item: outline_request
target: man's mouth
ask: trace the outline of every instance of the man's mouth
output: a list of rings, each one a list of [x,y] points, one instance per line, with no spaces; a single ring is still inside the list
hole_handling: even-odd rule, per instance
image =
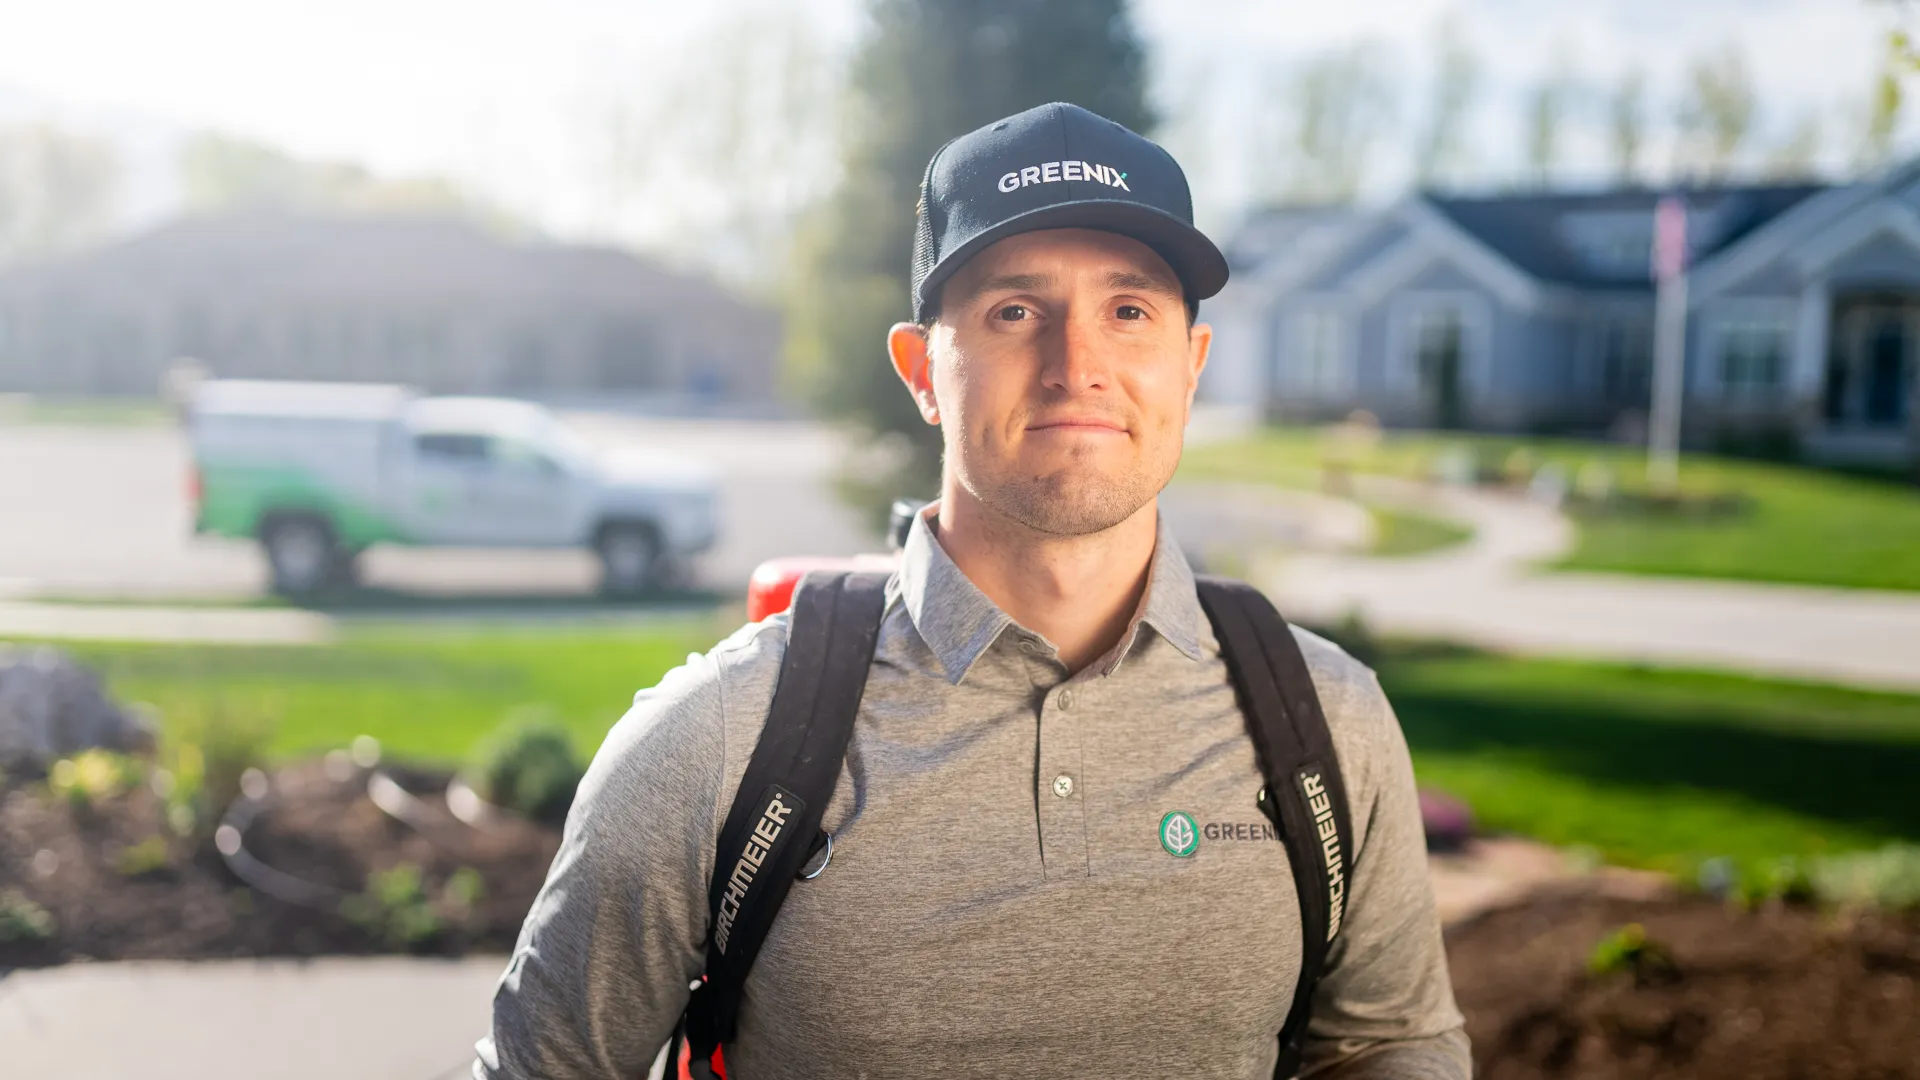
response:
[[[1027,431],[1046,431],[1067,432],[1080,431],[1097,433],[1106,432],[1124,434],[1127,430],[1123,424],[1104,417],[1087,416],[1054,418],[1028,425]]]

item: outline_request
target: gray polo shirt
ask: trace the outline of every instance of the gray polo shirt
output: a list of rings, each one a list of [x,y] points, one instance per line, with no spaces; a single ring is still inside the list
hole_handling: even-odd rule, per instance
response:
[[[1270,1078],[1302,955],[1298,905],[1285,848],[1254,803],[1262,776],[1189,567],[1163,523],[1143,604],[1120,644],[1070,679],[1051,644],[1001,613],[945,555],[923,516],[913,527],[895,577],[845,766],[823,821],[836,843],[825,873],[794,886],[746,983],[737,1041],[725,1048],[732,1078],[1009,1076]],[[707,890],[719,831],[769,708],[788,627],[782,615],[744,628],[643,691],[597,753],[568,820],[564,840],[496,993],[491,1034],[479,1043],[478,1078],[644,1077],[703,967]],[[1413,777],[1402,733],[1372,672],[1323,639],[1297,631],[1330,724],[1347,785],[1356,840],[1349,906],[1315,1003],[1306,1068],[1341,1077],[1467,1077],[1470,1068],[1428,879]],[[1161,843],[1160,821],[1173,810],[1191,814],[1201,830],[1197,851],[1178,858]]]

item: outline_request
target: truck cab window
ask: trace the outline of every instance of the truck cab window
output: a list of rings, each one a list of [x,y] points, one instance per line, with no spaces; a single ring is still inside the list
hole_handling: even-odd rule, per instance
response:
[[[416,451],[421,457],[446,463],[484,464],[489,458],[489,441],[485,436],[473,434],[445,433],[426,433],[415,436],[414,442]]]
[[[544,451],[530,444],[510,439],[492,439],[491,458],[501,467],[524,472],[554,475],[561,471],[556,463]]]

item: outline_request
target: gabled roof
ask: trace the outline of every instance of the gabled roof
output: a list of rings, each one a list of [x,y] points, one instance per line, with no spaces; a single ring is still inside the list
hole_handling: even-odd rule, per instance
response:
[[[714,283],[618,249],[499,237],[468,221],[450,217],[389,214],[355,216],[249,209],[177,219],[128,239],[47,262],[10,267],[0,274],[0,292],[47,290],[69,296],[91,292],[124,296],[193,290],[262,304],[297,296],[378,298],[383,301],[458,298],[472,304],[599,305],[628,310],[638,304],[669,310],[707,306],[743,318],[760,312]]]
[[[1294,255],[1315,251],[1337,241],[1357,223],[1370,219],[1375,216],[1353,205],[1280,206],[1254,210],[1235,230],[1224,251],[1233,274],[1255,271],[1283,252]]]
[[[1473,197],[1427,195],[1427,202],[1464,232],[1542,282],[1612,290],[1648,288],[1653,210],[1666,191],[1635,188],[1583,194],[1532,194]],[[1688,204],[1690,261],[1698,265],[1810,197],[1828,189],[1823,184],[1698,187],[1678,190]]]

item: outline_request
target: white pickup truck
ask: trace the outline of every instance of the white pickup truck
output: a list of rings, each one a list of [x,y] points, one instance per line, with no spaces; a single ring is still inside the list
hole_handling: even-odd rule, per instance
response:
[[[424,396],[398,385],[209,380],[194,389],[186,413],[194,467],[195,527],[199,533],[257,538],[264,547],[276,591],[299,595],[352,581],[356,555],[372,544],[547,548],[590,547],[600,555],[605,591],[627,595],[647,588],[715,541],[715,492],[711,477],[693,465],[642,452],[600,453],[541,406],[513,399]]]

